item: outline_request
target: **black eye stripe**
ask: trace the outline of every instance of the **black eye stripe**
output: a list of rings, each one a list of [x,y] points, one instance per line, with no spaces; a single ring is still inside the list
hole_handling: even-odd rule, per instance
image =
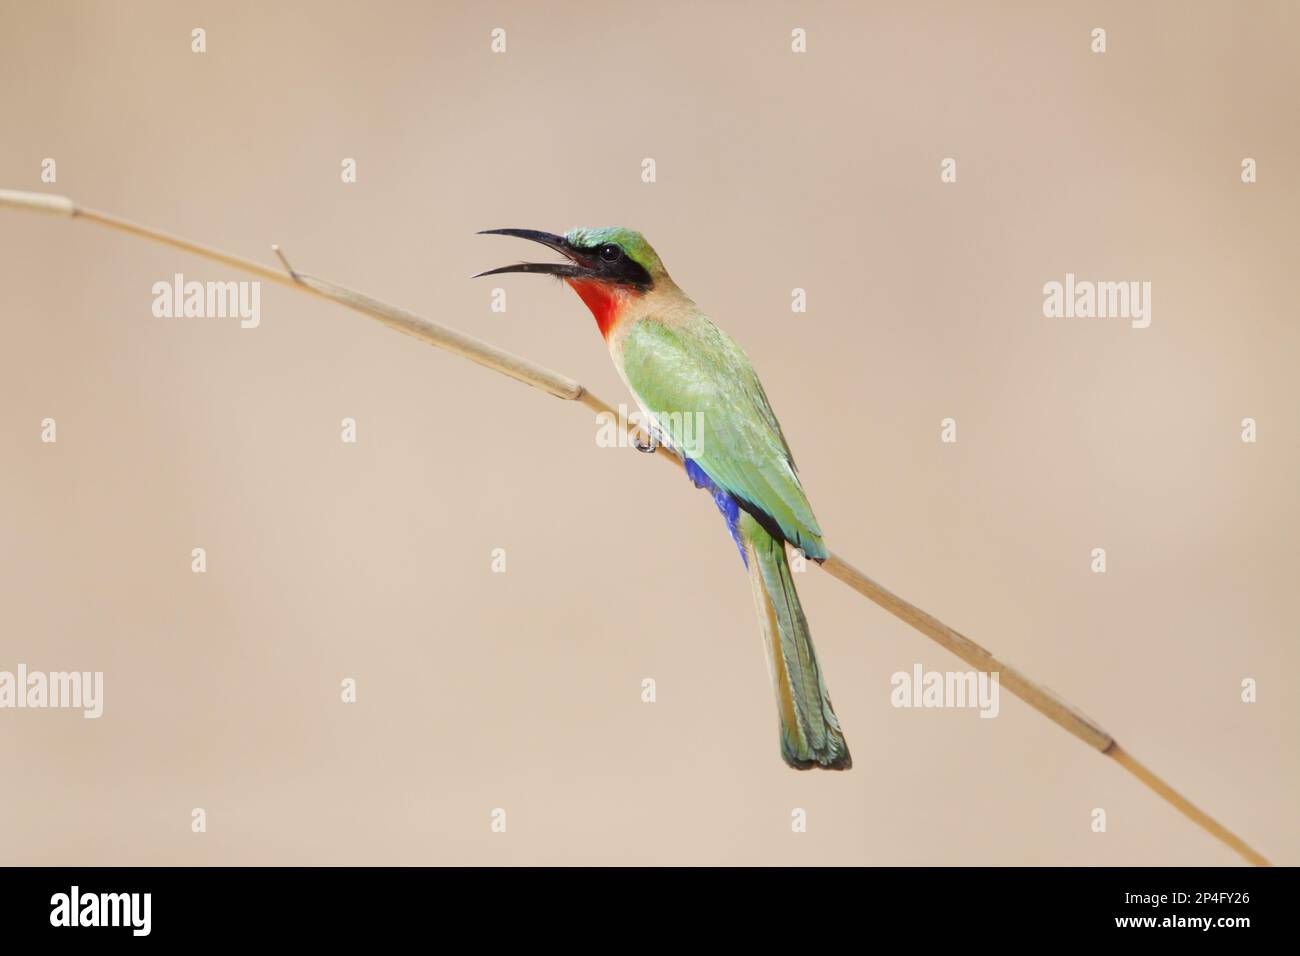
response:
[[[587,252],[594,257],[594,267],[604,281],[630,286],[644,292],[651,288],[653,281],[648,271],[631,257],[617,243],[605,243],[594,247],[587,247]],[[612,258],[607,257],[612,253]]]

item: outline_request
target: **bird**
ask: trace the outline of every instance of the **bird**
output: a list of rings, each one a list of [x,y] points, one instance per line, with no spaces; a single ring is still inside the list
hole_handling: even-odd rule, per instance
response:
[[[639,232],[626,228],[575,228],[562,235],[532,229],[500,228],[480,232],[534,241],[562,255],[562,262],[522,262],[489,270],[475,277],[521,272],[553,276],[568,284],[591,311],[615,367],[647,421],[651,440],[643,451],[662,443],[681,457],[690,481],[710,493],[748,570],[778,712],[780,751],[784,762],[793,768],[847,770],[853,763],[831,700],[792,576],[786,546],[800,549],[809,560],[823,561],[830,555],[797,473],[791,450],[752,364],[740,346],[696,305],[671,278],[657,253]],[[698,434],[688,434],[691,423],[699,423]]]

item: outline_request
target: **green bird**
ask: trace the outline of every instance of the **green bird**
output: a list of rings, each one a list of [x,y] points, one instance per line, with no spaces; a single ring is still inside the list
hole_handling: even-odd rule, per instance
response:
[[[748,357],[671,279],[658,255],[639,233],[625,228],[577,229],[561,235],[526,229],[492,229],[484,232],[538,241],[566,257],[563,263],[518,263],[479,274],[536,273],[559,277],[574,289],[593,314],[615,366],[648,421],[653,438],[681,456],[691,481],[712,493],[749,572],[778,707],[781,755],[792,768],[849,769],[852,760],[829,696],[787,560],[787,542],[813,560],[824,560],[829,553],[798,476],[789,446]]]

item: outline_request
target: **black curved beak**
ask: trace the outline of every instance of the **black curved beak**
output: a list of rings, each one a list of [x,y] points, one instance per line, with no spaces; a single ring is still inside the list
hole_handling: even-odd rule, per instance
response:
[[[477,274],[474,278],[505,273],[534,273],[551,275],[563,278],[579,278],[595,275],[594,271],[588,264],[585,252],[574,247],[562,236],[536,230],[507,228],[479,231],[479,235],[503,235],[527,239],[544,245],[564,255],[570,261],[561,263],[521,263],[496,268]]]

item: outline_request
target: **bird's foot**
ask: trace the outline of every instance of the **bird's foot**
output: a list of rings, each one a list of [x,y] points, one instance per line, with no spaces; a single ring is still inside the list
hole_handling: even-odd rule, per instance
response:
[[[638,432],[633,438],[633,445],[640,452],[649,454],[656,452],[661,443],[659,438],[652,430],[647,432]]]

